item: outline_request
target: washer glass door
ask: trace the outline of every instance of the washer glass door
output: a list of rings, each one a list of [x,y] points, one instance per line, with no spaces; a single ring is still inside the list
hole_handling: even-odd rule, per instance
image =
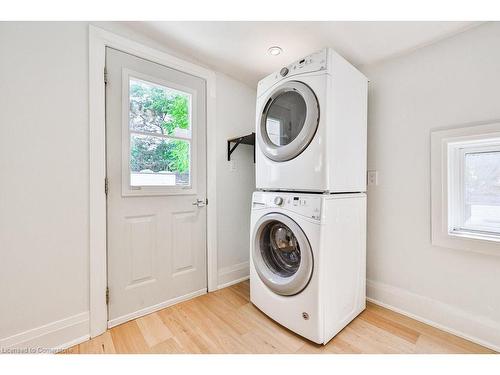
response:
[[[271,92],[263,110],[258,136],[259,144],[264,154],[272,160],[281,162],[293,159],[306,149],[314,136],[319,122],[319,105],[316,96],[309,86],[299,81],[288,81],[281,85]]]
[[[308,239],[297,223],[287,216],[279,213],[271,213],[262,217],[257,223],[254,238],[252,257],[255,268],[260,278],[273,292],[283,295],[294,295],[301,292],[307,285],[312,275],[313,267],[313,258],[311,248]]]

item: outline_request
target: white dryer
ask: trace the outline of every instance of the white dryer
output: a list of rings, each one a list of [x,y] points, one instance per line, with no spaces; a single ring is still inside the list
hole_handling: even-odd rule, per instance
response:
[[[366,192],[367,92],[367,78],[342,57],[331,49],[327,48],[306,57],[285,67],[258,82],[256,110],[256,187],[260,190],[309,191],[333,193],[342,192]]]
[[[328,195],[318,194],[302,194],[271,192],[255,192],[252,198],[250,260],[250,298],[252,303],[274,320],[305,338],[324,345],[365,308],[366,226],[366,197],[365,193]]]

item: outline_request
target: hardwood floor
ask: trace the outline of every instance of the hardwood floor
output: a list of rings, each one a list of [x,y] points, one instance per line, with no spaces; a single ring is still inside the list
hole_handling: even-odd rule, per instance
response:
[[[65,353],[252,353],[447,353],[495,353],[486,348],[384,308],[368,303],[366,310],[361,314],[325,346],[317,345],[304,339],[276,323],[261,312],[249,302],[249,285],[247,281],[170,307],[115,327],[100,336],[66,350]]]

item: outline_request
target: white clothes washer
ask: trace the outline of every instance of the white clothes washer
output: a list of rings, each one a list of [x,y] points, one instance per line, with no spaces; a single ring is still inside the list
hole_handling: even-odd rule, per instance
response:
[[[366,197],[365,193],[327,195],[272,192],[255,192],[252,198],[250,260],[250,298],[252,303],[277,322],[300,335],[316,343],[325,344],[361,312],[365,309],[366,241]]]

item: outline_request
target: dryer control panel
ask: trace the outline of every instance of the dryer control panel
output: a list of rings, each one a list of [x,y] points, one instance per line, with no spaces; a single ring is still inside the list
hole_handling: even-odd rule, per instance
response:
[[[252,209],[277,208],[293,212],[312,219],[320,220],[321,216],[321,197],[319,196],[301,194],[285,193],[276,193],[256,192],[253,194],[252,205]]]
[[[294,75],[327,70],[327,48],[309,55],[288,65],[282,67],[279,71],[275,72],[258,82],[258,91],[259,95],[279,81],[286,78]]]

